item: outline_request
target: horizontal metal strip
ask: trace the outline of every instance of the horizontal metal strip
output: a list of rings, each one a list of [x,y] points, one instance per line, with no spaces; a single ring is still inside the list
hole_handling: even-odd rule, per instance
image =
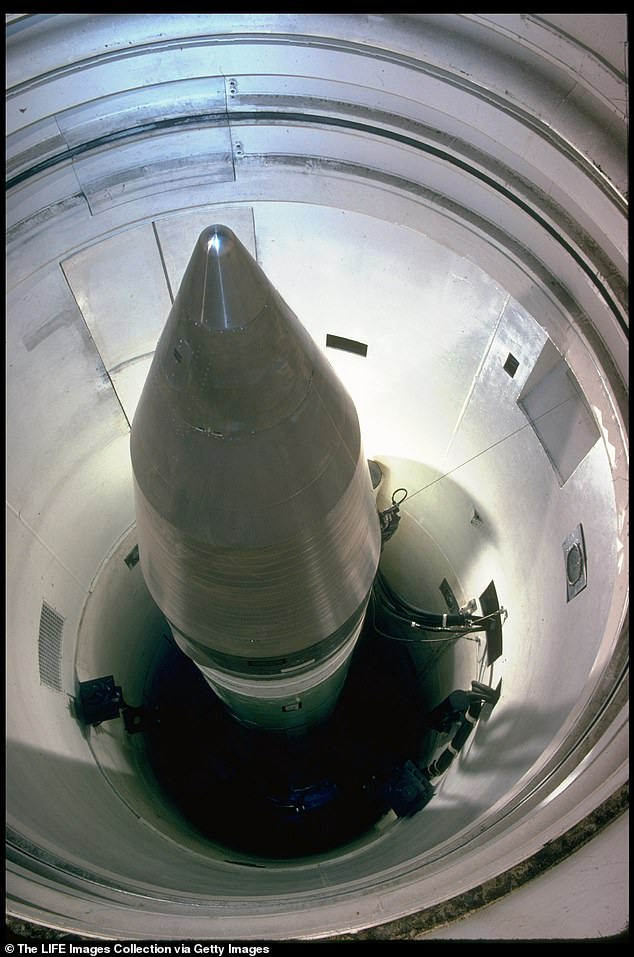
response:
[[[550,223],[527,202],[495,178],[445,150],[400,132],[338,117],[327,117],[303,113],[271,111],[254,111],[235,114],[230,119],[243,123],[265,121],[271,122],[311,124],[327,128],[336,127],[389,140],[438,158],[473,177],[497,192],[539,224],[572,258],[594,286],[616,319],[625,336],[629,338],[628,325],[617,304],[591,264],[586,262],[555,226]],[[221,122],[225,125],[229,120],[229,114],[225,112],[173,118],[117,132],[77,146],[61,154],[54,155],[7,181],[6,187],[7,191],[40,173],[81,154],[105,145],[157,130]]]

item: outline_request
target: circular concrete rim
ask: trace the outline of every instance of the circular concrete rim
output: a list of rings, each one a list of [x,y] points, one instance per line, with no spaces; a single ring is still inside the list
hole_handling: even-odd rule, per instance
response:
[[[595,689],[595,693],[584,712],[582,721],[584,736],[582,740],[568,740],[564,749],[565,759],[561,762],[554,762],[543,778],[548,781],[549,790],[557,792],[557,782],[563,788],[550,800],[550,809],[557,805],[561,815],[555,828],[559,827],[561,821],[566,819],[566,814],[573,817],[577,815],[577,802],[581,788],[576,787],[580,779],[579,769],[583,763],[582,755],[593,759],[601,748],[604,758],[610,753],[610,747],[605,747],[605,739],[617,728],[612,739],[613,745],[619,733],[621,707],[624,703],[623,684],[624,650],[621,646],[621,652],[615,655]],[[608,794],[613,792],[614,774],[622,777],[622,770],[614,771],[614,766],[611,773],[604,779],[594,781],[591,804],[597,799],[598,794],[605,795],[607,787],[612,787]],[[523,829],[529,843],[542,838],[524,824]],[[539,803],[535,792],[524,795],[524,803]],[[588,799],[588,795],[584,794],[578,805],[580,808]],[[563,797],[571,798],[574,792],[577,798],[572,804]],[[612,310],[613,320],[618,311],[618,307]],[[563,786],[567,778],[570,782],[567,787]],[[307,936],[322,936],[318,932]],[[576,727],[574,737],[581,729]],[[368,919],[366,914],[361,920]]]
[[[376,925],[353,934],[344,933],[331,937],[320,938],[322,942],[331,942],[423,939],[427,933],[458,921],[498,901],[547,871],[573,854],[629,809],[629,787],[625,784],[582,820],[531,856],[486,882],[442,903],[395,920]],[[9,916],[7,920],[8,940],[62,940],[69,941],[86,939],[64,930],[55,930],[50,927]],[[617,940],[627,939],[625,931],[615,936]],[[600,938],[609,943],[612,938]]]

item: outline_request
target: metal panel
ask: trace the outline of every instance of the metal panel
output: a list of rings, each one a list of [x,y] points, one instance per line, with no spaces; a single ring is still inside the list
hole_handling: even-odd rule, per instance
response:
[[[540,441],[562,485],[568,480],[581,461],[599,438],[599,431],[575,378],[568,366],[551,343],[547,343],[518,401]]]
[[[120,476],[129,473],[129,464],[123,460],[124,446],[117,440],[127,441],[128,425],[89,332],[59,267],[55,263],[32,276],[29,282],[12,291],[8,298],[7,350],[10,356],[7,372],[7,498],[22,521],[40,538],[60,562],[81,583],[87,585],[104,556],[104,541],[98,539],[103,532],[110,542],[125,526],[118,489]],[[68,528],[91,528],[91,534],[71,535]]]
[[[159,249],[151,223],[116,234],[79,252],[62,263],[63,270],[127,417],[131,421],[151,360],[158,337],[171,307],[171,300]]]
[[[231,142],[228,127],[215,127],[140,136],[122,144],[114,152],[108,144],[99,150],[77,157],[73,162],[77,178],[93,213],[141,197],[201,183],[232,181],[234,177]]]
[[[156,341],[171,307],[171,302],[157,242],[151,225],[147,224],[117,234],[77,253],[62,263],[62,268],[106,368],[114,379],[128,365],[153,352]]]
[[[10,151],[14,156],[10,169],[17,171],[66,153],[71,158],[80,186],[93,212],[117,204],[196,181],[221,182],[234,179],[230,138],[226,121],[224,78],[206,77],[199,79],[152,85],[97,98],[57,114],[55,120],[44,118],[23,131],[16,131],[10,139]],[[114,153],[110,147],[113,140],[118,144]]]
[[[57,124],[68,147],[75,147],[101,138],[132,131],[141,127],[148,128],[164,126],[172,122],[176,125],[193,116],[217,117],[226,113],[225,78],[216,76],[146,86],[95,99],[57,115]]]
[[[368,344],[366,359],[341,350],[327,349],[327,357],[352,394],[362,423],[365,451],[370,457],[392,451],[425,462],[437,461],[445,450],[507,296],[502,288],[475,265],[430,238],[362,214],[323,207],[269,203],[257,208],[258,247],[262,266],[318,344],[324,348],[329,334]]]
[[[54,118],[47,117],[37,122],[18,130],[7,138],[7,158],[6,171],[9,179],[36,164],[43,162],[66,151],[66,143]]]

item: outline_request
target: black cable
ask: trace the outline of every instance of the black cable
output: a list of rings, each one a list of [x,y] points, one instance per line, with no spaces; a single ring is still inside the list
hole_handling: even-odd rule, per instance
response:
[[[386,628],[393,627],[402,632],[405,625],[410,633],[412,628],[419,628],[426,631],[455,635],[456,637],[486,630],[488,622],[496,615],[503,613],[503,608],[487,616],[476,617],[466,614],[443,615],[432,613],[411,604],[403,599],[389,584],[382,573],[378,571],[374,584],[372,594],[374,602],[373,612],[375,624],[377,624],[377,609],[379,618],[384,617],[388,622]],[[398,640],[420,640],[397,635],[389,635],[380,630],[384,637],[393,637]]]
[[[375,633],[381,637],[390,640],[417,644],[456,640],[462,636],[472,640],[471,635],[487,630],[488,623],[497,615],[506,614],[505,609],[501,608],[485,616],[475,617],[468,614],[450,615],[442,615],[431,613],[412,605],[400,596],[387,581],[384,575],[379,571],[376,576],[371,594],[370,603],[371,619]],[[411,635],[414,629],[444,636],[435,638],[424,638]]]
[[[444,615],[432,613],[408,602],[395,592],[379,570],[376,577],[375,584],[382,601],[393,608],[397,612],[409,618],[433,628],[445,628],[453,626],[462,626],[473,623],[468,616],[461,614],[450,614]]]

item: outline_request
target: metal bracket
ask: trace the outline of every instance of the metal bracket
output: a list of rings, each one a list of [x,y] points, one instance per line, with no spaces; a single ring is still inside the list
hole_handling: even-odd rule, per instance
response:
[[[111,675],[79,683],[79,694],[76,700],[76,712],[82,722],[96,727],[104,721],[118,717],[120,709],[123,703],[122,687],[115,685],[114,677]]]
[[[122,715],[126,732],[130,734],[146,731],[159,723],[158,708],[151,708],[143,706],[135,707],[128,705],[124,700],[121,686],[116,685],[114,676],[109,675],[79,683],[79,693],[75,700],[76,715],[82,723],[94,727],[98,726],[104,721],[114,719]]]
[[[498,702],[501,695],[502,678],[495,689],[489,686],[476,681],[471,681],[472,693],[482,699],[484,703],[480,715],[481,721],[487,721],[493,709]]]
[[[568,603],[587,586],[586,553],[583,528],[580,523],[576,528],[566,539],[562,544],[565,564],[567,596]]]

